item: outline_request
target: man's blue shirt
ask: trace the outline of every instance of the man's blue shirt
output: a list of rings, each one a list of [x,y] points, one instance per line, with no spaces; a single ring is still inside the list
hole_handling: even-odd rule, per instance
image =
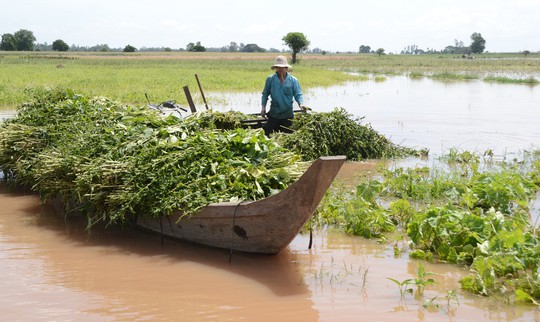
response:
[[[267,77],[262,94],[262,106],[266,106],[269,96],[271,99],[270,109],[268,114],[274,118],[281,119],[292,118],[294,114],[293,111],[293,104],[295,99],[299,105],[303,105],[303,96],[299,82],[296,78],[288,73],[287,74],[282,85],[277,73]]]

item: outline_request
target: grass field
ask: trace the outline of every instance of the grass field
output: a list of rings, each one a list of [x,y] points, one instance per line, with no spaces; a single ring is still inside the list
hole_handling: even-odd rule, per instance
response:
[[[198,87],[194,75],[198,75],[205,92],[261,91],[266,76],[272,73],[270,69],[276,53],[201,53],[179,52],[157,53],[108,53],[0,52],[0,109],[12,109],[26,99],[25,89],[43,86],[69,88],[76,92],[91,96],[104,96],[135,104],[144,104],[146,92],[154,103],[173,98],[183,104],[187,103],[182,88],[188,86],[196,100],[200,100]],[[294,66],[293,74],[299,78],[303,88],[334,85],[353,80],[366,80],[365,74],[402,75],[413,77],[428,77],[453,80],[482,79],[499,82],[537,84],[540,77],[540,54],[531,54],[526,57],[519,54],[484,54],[472,59],[463,59],[458,55],[387,55],[379,56],[372,54],[335,54],[325,55],[299,54],[299,64]]]

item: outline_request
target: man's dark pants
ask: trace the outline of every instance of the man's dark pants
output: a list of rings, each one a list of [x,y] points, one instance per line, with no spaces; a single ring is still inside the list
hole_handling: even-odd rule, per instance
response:
[[[276,131],[280,131],[286,133],[292,133],[292,118],[282,119],[276,119],[269,115],[267,115],[267,121],[263,128],[267,137],[268,136],[273,132]]]

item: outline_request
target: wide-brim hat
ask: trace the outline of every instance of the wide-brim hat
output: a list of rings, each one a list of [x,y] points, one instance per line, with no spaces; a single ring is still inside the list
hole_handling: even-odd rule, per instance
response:
[[[275,60],[274,65],[271,66],[271,69],[275,69],[277,67],[284,67],[291,68],[293,67],[289,65],[286,57],[281,55],[279,56],[277,56]]]

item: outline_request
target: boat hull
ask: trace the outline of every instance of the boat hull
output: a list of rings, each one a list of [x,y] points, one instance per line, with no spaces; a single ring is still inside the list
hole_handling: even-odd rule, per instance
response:
[[[277,254],[289,245],[312,215],[343,164],[346,158],[341,155],[331,157],[322,157],[315,161],[297,181],[284,190],[272,196],[258,201],[234,203],[217,203],[208,205],[195,215],[182,218],[182,212],[178,211],[169,216],[163,216],[157,219],[142,215],[137,216],[136,225],[141,228],[159,233],[169,237],[209,246],[251,253],[268,254]]]

